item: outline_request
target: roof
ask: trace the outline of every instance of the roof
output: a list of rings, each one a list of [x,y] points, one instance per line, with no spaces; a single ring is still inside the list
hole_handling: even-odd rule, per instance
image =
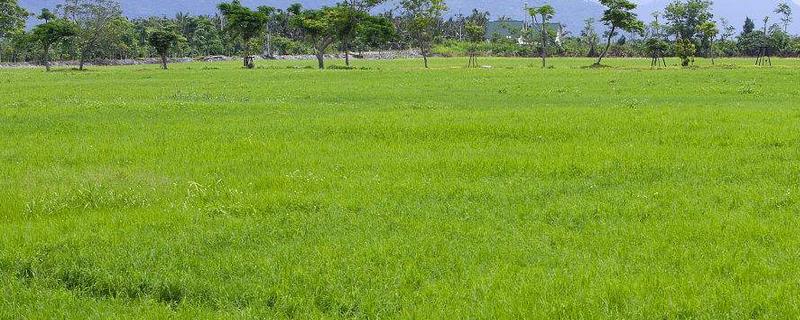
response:
[[[500,20],[496,21],[491,21],[486,24],[486,38],[492,38],[496,36],[504,37],[508,37],[513,35],[520,30],[530,27],[530,24],[526,22],[518,20]],[[556,22],[554,23],[547,23],[546,25],[549,30],[559,33],[563,30],[563,24]],[[539,29],[540,24],[536,24],[536,29]]]

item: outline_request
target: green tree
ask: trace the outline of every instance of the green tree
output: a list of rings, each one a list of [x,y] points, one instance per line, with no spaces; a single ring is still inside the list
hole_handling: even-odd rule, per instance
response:
[[[212,21],[206,17],[199,17],[196,21],[196,27],[190,38],[188,45],[199,55],[205,55],[203,56],[222,54],[225,49],[221,34]]]
[[[584,21],[584,26],[581,32],[580,36],[581,40],[588,48],[587,57],[597,57],[597,48],[599,37],[596,31],[594,18],[589,18]]]
[[[664,17],[669,23],[669,29],[676,39],[686,39],[696,43],[700,32],[700,27],[703,23],[711,21],[713,15],[711,12],[712,1],[708,0],[675,0],[666,7]]]
[[[277,12],[276,8],[268,6],[259,6],[257,9],[259,13],[261,13],[265,19],[264,22],[264,31],[265,35],[263,55],[267,57],[273,57],[272,42],[272,29],[271,25],[275,19],[275,16]]]
[[[711,59],[713,64],[715,64],[714,45],[714,41],[719,32],[717,25],[712,21],[707,21],[699,26],[699,31],[703,39],[703,43],[707,44],[707,48],[708,55]]]
[[[679,39],[675,44],[675,50],[676,54],[681,60],[681,65],[685,67],[689,66],[693,56],[696,51],[695,43],[688,39]]]
[[[355,38],[359,23],[368,16],[368,13],[359,10],[348,2],[337,4],[336,9],[338,12],[338,16],[335,22],[336,36],[340,43],[341,49],[344,53],[346,66],[350,66],[350,48]]]
[[[382,3],[386,0],[343,0],[338,6],[344,8],[341,9],[344,16],[340,26],[338,29],[338,37],[341,43],[342,48],[345,54],[345,62],[348,67],[350,64],[350,52],[351,46],[358,34],[359,25],[370,17],[369,10]]]
[[[36,18],[40,20],[42,20],[46,23],[57,18],[57,16],[47,8],[43,8],[40,13]]]
[[[628,0],[600,0],[601,4],[606,7],[601,20],[604,24],[610,28],[607,34],[607,43],[605,48],[594,65],[601,65],[601,61],[607,54],[610,48],[612,39],[616,34],[617,30],[622,30],[627,32],[638,33],[640,34],[644,32],[644,23],[638,19],[637,15],[634,11],[638,5]]]
[[[74,22],[64,19],[54,19],[52,20],[37,26],[33,29],[33,39],[40,43],[42,45],[43,53],[43,59],[47,71],[50,71],[50,51],[53,45],[60,43],[78,34],[78,27]]]
[[[409,21],[408,30],[411,35],[412,43],[419,49],[424,61],[425,68],[429,68],[428,61],[428,57],[430,54],[432,46],[438,32],[437,25],[441,19],[442,15],[447,8],[444,0],[401,0],[400,5]]]
[[[319,69],[324,69],[324,55],[327,50],[336,40],[342,33],[341,29],[347,24],[349,9],[341,5],[336,7],[326,7],[316,10],[303,10],[301,9],[292,16],[292,24],[296,27],[301,30],[306,40],[314,49],[318,64]]]
[[[539,7],[534,7],[528,8],[528,13],[531,17],[535,26],[538,26],[541,35],[540,40],[541,44],[540,49],[540,56],[542,60],[542,67],[546,68],[547,46],[549,41],[548,32],[548,22],[552,19],[555,14],[555,9],[549,5],[544,5]],[[539,18],[541,19],[541,23],[538,22]]]
[[[748,17],[747,16],[743,26],[743,28],[742,35],[746,35],[752,33],[755,29],[755,25],[752,19]]]
[[[4,44],[14,36],[23,32],[26,18],[30,15],[27,11],[17,4],[17,0],[0,0],[0,61],[2,61],[2,56]]]
[[[659,65],[659,58],[663,61],[663,57],[664,53],[668,50],[669,46],[667,42],[661,38],[656,36],[648,39],[645,44],[647,51],[652,57],[651,63],[651,67],[655,67]],[[664,66],[667,64],[664,61]]]
[[[788,33],[788,27],[793,20],[792,16],[793,12],[792,7],[786,2],[780,2],[774,12],[779,15],[782,23],[784,27],[784,33]]]
[[[251,41],[263,32],[265,26],[269,19],[264,12],[256,11],[242,5],[239,0],[233,0],[232,2],[219,4],[218,8],[225,19],[225,30],[235,39],[241,40],[244,50],[243,62],[245,67],[250,68],[254,67],[250,55],[252,54],[251,45]]]
[[[359,24],[356,35],[355,42],[359,48],[379,48],[389,42],[396,37],[397,33],[394,25],[390,19],[383,16],[369,16]]]
[[[775,24],[769,30],[767,34],[767,44],[769,49],[773,52],[777,54],[784,55],[788,53],[791,49],[791,45],[792,37],[787,33],[779,25]]]
[[[480,41],[481,43],[484,39],[485,35],[485,25],[482,25],[475,22],[467,22],[465,25],[465,32],[468,40],[470,44],[469,51],[470,60],[469,65],[471,67],[477,67],[477,58]]]
[[[79,56],[79,69],[83,71],[85,62],[91,57],[95,56],[99,48],[111,42],[118,41],[119,33],[119,29],[112,26],[118,19],[123,19],[121,5],[115,0],[64,0],[65,2],[59,6],[65,17],[74,22],[78,29],[75,42]]]
[[[168,69],[167,62],[167,56],[172,48],[178,45],[179,40],[183,37],[170,28],[160,28],[162,29],[153,30],[149,33],[148,42],[155,50],[161,59],[162,65],[162,69],[166,70]]]

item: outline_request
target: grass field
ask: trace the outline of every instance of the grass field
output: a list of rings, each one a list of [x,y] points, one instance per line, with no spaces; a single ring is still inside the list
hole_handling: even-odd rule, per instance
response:
[[[553,59],[553,69],[540,69],[538,59],[480,59],[494,68],[465,69],[466,59],[433,59],[431,70],[421,69],[421,61],[355,61],[361,70],[317,70],[290,67],[315,65],[315,61],[259,62],[259,70],[242,70],[238,62],[177,64],[166,72],[150,66],[92,68],[88,71],[19,69],[0,71],[0,319],[123,318],[276,318],[781,319],[799,319],[800,315],[800,60],[774,60],[774,68],[754,68],[752,60],[699,61],[700,68],[649,70],[647,60],[608,60],[614,68],[584,69],[590,59]]]

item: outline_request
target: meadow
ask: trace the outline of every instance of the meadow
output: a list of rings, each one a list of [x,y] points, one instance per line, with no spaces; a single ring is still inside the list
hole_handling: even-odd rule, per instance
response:
[[[166,72],[156,66],[92,67],[87,70],[0,69],[0,319],[221,319],[306,318],[563,319],[800,319],[800,59],[774,59],[772,68],[755,67],[750,59],[701,60],[695,69],[673,67],[651,70],[647,59],[608,59],[609,68],[590,69],[591,59],[551,59],[551,69],[541,69],[539,59],[480,58],[479,63],[492,68],[467,69],[466,58],[439,58],[425,71],[420,60],[354,61],[355,70],[314,70],[315,61],[259,61],[257,70],[243,70],[238,62],[173,64]]]

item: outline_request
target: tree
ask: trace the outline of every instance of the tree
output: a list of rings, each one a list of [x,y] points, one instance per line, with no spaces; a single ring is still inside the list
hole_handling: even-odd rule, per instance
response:
[[[688,67],[696,50],[695,44],[691,40],[687,39],[679,39],[675,44],[675,50],[676,54],[681,60],[681,65],[684,67]]]
[[[699,29],[702,24],[709,21],[714,17],[711,11],[712,2],[709,0],[675,0],[666,7],[664,17],[669,23],[669,29],[674,36],[676,40],[682,39],[686,39],[694,42],[700,33]]]
[[[742,35],[746,35],[752,33],[755,29],[755,25],[752,19],[748,17],[747,16],[744,24],[743,27]]]
[[[719,33],[719,30],[716,24],[712,21],[707,21],[699,26],[699,30],[703,38],[703,42],[708,44],[708,54],[712,61],[712,65],[715,64],[714,47],[714,40]]]
[[[721,35],[720,40],[725,41],[731,38],[732,38],[735,33],[736,29],[735,27],[729,24],[728,20],[724,18],[720,18],[720,28],[722,32]]]
[[[242,5],[239,0],[233,0],[232,2],[219,4],[218,8],[225,19],[225,30],[235,39],[241,40],[244,49],[243,60],[245,68],[254,68],[254,64],[252,59],[251,42],[255,37],[262,33],[267,22],[268,18],[264,12],[254,11],[249,8]]]
[[[156,29],[151,31],[148,37],[148,42],[157,52],[161,59],[162,65],[162,69],[166,70],[168,69],[167,62],[167,56],[170,50],[176,46],[182,37],[173,30],[166,28]]]
[[[437,32],[437,24],[443,13],[447,8],[444,0],[401,0],[400,4],[409,20],[408,30],[411,35],[413,44],[419,48],[424,61],[425,68],[428,68],[428,57]]]
[[[595,18],[589,18],[584,21],[584,27],[581,33],[581,39],[584,44],[589,48],[587,53],[587,57],[597,57],[597,45],[599,38],[595,28]]]
[[[642,34],[644,30],[644,23],[638,19],[637,15],[634,11],[638,5],[628,0],[600,0],[601,4],[606,7],[601,20],[604,24],[610,28],[607,34],[607,43],[605,48],[594,65],[600,66],[602,60],[607,54],[610,48],[612,39],[615,36],[618,29],[623,31]]]
[[[339,41],[341,45],[341,49],[344,53],[346,66],[350,66],[350,48],[355,38],[360,22],[368,16],[368,13],[359,10],[349,2],[341,3],[335,8],[338,11],[337,18],[333,23],[335,24],[334,28],[336,33],[336,37]]]
[[[528,8],[528,12],[534,22],[534,26],[539,25],[540,32],[541,36],[541,49],[540,54],[542,61],[542,67],[545,68],[546,67],[547,45],[549,40],[548,33],[548,28],[547,24],[550,19],[555,15],[555,10],[552,6],[548,5],[544,5],[540,7],[534,7]],[[539,24],[537,20],[537,16],[541,18],[541,24]]]
[[[659,58],[663,63],[664,67],[666,67],[666,63],[663,56],[665,51],[668,50],[668,45],[666,41],[661,38],[657,37],[652,37],[647,40],[645,44],[647,49],[651,56],[651,67],[657,67],[659,64]]]
[[[319,69],[324,69],[324,55],[329,46],[334,43],[337,37],[341,35],[341,27],[346,24],[346,19],[348,19],[349,9],[341,6],[336,7],[326,7],[316,10],[303,10],[298,8],[292,18],[292,25],[301,30],[307,42],[311,44],[314,49],[318,62]]]
[[[40,20],[42,20],[46,23],[57,18],[57,16],[47,8],[43,8],[40,13],[36,18]]]
[[[123,19],[120,4],[115,0],[65,0],[64,4],[58,5],[65,17],[74,22],[78,29],[78,33],[76,36],[76,43],[79,55],[79,69],[83,71],[85,62],[89,57],[95,54],[99,47],[103,46],[105,42],[115,41],[119,36],[118,29],[112,28],[112,24],[119,19]]]
[[[29,15],[27,11],[18,5],[17,0],[0,0],[0,61],[2,61],[2,46],[5,40],[23,32],[26,19]]]
[[[359,24],[356,34],[355,42],[357,46],[369,48],[369,47],[378,48],[386,44],[396,37],[397,33],[394,25],[390,19],[384,16],[369,16]]]
[[[47,72],[50,71],[50,50],[53,45],[60,43],[78,34],[78,27],[74,22],[64,19],[55,19],[37,26],[33,29],[33,38],[43,46],[43,58]]]
[[[469,54],[470,56],[469,67],[478,67],[477,61],[478,49],[479,43],[484,40],[485,34],[485,25],[478,24],[477,22],[467,22],[465,26],[465,30],[467,38],[470,43]]]
[[[788,34],[788,27],[793,20],[792,15],[792,8],[789,4],[785,2],[780,2],[774,12],[780,16],[781,21],[784,27],[784,32]]]
[[[344,16],[338,29],[338,36],[345,54],[345,62],[347,66],[350,66],[350,52],[351,46],[357,36],[359,26],[362,22],[370,17],[369,10],[382,3],[386,0],[344,0],[339,5]]]
[[[277,11],[276,8],[268,6],[260,6],[256,9],[263,15],[265,19],[264,24],[265,35],[264,50],[263,55],[267,57],[273,57],[272,44],[272,31],[271,24],[274,20],[274,17]]]

